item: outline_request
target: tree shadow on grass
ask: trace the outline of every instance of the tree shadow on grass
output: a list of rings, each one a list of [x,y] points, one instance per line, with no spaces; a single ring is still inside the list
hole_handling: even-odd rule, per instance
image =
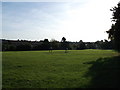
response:
[[[120,88],[120,56],[116,56],[114,57],[104,58],[100,58],[97,60],[93,62],[87,62],[84,64],[92,64],[92,65],[89,69],[89,70],[86,74],[85,76],[90,77],[91,77],[91,81],[89,87],[92,88]]]

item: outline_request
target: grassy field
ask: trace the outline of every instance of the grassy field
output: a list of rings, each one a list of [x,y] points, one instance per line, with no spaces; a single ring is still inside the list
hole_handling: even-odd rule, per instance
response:
[[[115,55],[117,55],[117,53],[111,50],[71,50],[67,53],[63,53],[65,52],[61,50],[56,50],[51,53],[47,51],[15,51],[3,52],[2,55],[3,60],[2,61],[2,66],[3,64],[2,71],[2,77],[3,81],[2,82],[3,88],[73,88],[102,87],[116,87],[120,86],[118,77],[120,76],[119,72],[120,68],[120,57]]]

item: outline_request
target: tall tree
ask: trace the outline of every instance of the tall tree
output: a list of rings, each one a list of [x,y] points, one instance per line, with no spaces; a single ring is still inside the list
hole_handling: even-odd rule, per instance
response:
[[[69,47],[69,43],[67,42],[65,37],[63,37],[61,41],[61,49],[67,50]]]
[[[118,5],[109,10],[113,12],[112,22],[113,20],[114,24],[112,24],[111,28],[106,32],[110,35],[109,36],[108,38],[112,40],[114,43],[114,49],[118,51],[119,53],[120,51],[120,2],[117,4]]]
[[[61,41],[61,49],[64,49],[65,51],[66,47],[66,38],[64,36]]]
[[[66,42],[66,38],[64,36],[62,39],[62,42]]]

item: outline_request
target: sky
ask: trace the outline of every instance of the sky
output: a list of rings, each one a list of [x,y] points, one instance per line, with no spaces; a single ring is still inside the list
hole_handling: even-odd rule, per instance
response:
[[[67,41],[78,41],[82,40],[86,42],[95,42],[93,41],[108,39],[108,35],[107,35],[106,31],[110,29],[112,23],[110,18],[112,18],[112,12],[109,10],[113,7],[116,6],[119,1],[120,0],[82,0],[75,2],[69,1],[65,2],[61,1],[56,2],[54,1],[48,2],[50,1],[45,2],[41,1],[42,2],[35,1],[37,2],[31,2],[30,0],[26,2],[20,2],[22,1],[17,2],[11,1],[12,2],[5,0],[7,1],[2,2],[2,37],[3,39],[22,40],[30,40],[35,41],[33,40],[41,41],[39,40],[50,39],[48,40],[54,39],[60,41],[61,41],[62,37],[65,37]]]

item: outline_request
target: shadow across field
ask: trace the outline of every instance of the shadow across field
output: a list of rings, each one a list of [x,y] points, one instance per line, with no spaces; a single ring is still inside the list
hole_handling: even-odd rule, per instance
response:
[[[88,86],[91,88],[120,88],[120,56],[114,56],[116,57],[103,58],[99,58],[98,60],[91,62],[87,62],[83,64],[92,64],[92,65],[89,69],[85,76],[86,77],[91,77],[91,82],[89,83],[92,83]]]

